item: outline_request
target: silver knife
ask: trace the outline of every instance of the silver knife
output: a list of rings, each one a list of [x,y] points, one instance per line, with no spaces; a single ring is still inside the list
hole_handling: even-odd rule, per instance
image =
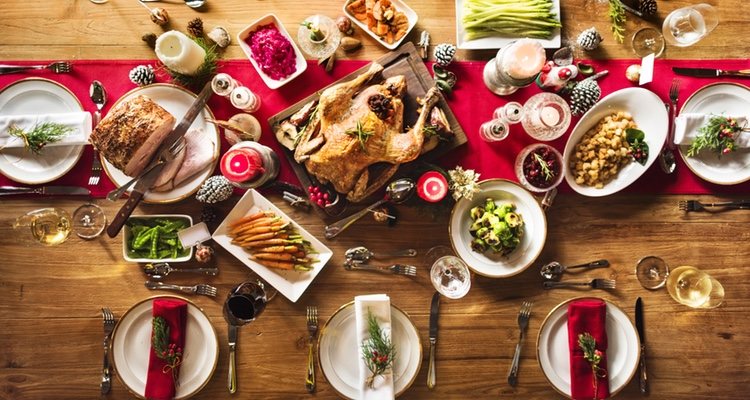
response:
[[[6,195],[23,194],[55,195],[85,195],[87,196],[91,194],[90,190],[86,188],[73,186],[46,186],[33,188],[27,187],[0,186],[0,196]]]
[[[646,355],[645,348],[646,350],[645,341],[643,311],[642,301],[640,297],[636,300],[635,309],[635,322],[641,345],[639,363],[639,386],[641,394],[645,394],[648,392],[646,363],[645,361]]]
[[[159,158],[163,151],[167,151],[171,146],[185,134],[197,116],[203,109],[208,99],[212,93],[210,82],[208,82],[188,110],[180,122],[167,136],[160,145],[146,169],[151,168],[153,169],[138,180],[130,194],[128,199],[115,216],[107,228],[108,237],[115,238],[128,218],[142,199],[146,191],[151,188],[167,163],[159,163]]]
[[[697,77],[722,77],[720,76],[737,77],[750,78],[750,69],[738,70],[725,70],[719,69],[697,68],[691,68],[671,67],[676,74]]]
[[[228,388],[229,392],[233,394],[235,393],[237,388],[235,352],[236,348],[238,328],[237,325],[229,324],[228,334],[229,356]]]
[[[429,323],[429,337],[430,345],[429,364],[427,380],[427,388],[432,389],[436,384],[435,361],[435,354],[437,339],[440,295],[437,291],[432,298]]]

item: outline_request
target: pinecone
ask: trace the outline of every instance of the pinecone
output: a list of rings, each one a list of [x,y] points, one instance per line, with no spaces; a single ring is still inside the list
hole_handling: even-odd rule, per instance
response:
[[[190,35],[194,37],[199,38],[203,37],[204,31],[203,22],[201,18],[196,18],[188,22],[187,26],[187,30]]]
[[[583,49],[587,51],[592,51],[596,49],[602,41],[602,38],[594,26],[590,28],[585,30],[578,36],[577,41],[578,45]]]
[[[597,82],[592,79],[586,79],[579,82],[573,89],[571,93],[571,110],[573,115],[577,116],[582,114],[589,110],[599,99],[601,95],[601,90]]]
[[[435,58],[437,64],[443,67],[447,66],[452,62],[456,52],[456,48],[453,44],[447,43],[443,43],[437,45],[434,50],[434,54]]]
[[[131,70],[129,73],[129,77],[130,81],[139,86],[145,86],[150,84],[154,82],[155,76],[153,68],[151,65],[139,65]]]
[[[149,33],[142,35],[141,39],[151,48],[154,49],[157,38],[157,36],[153,33]]]
[[[201,210],[200,221],[204,222],[210,226],[219,220],[218,209],[212,206],[206,205]]]
[[[234,188],[226,178],[220,175],[216,175],[208,178],[200,188],[196,194],[196,199],[201,202],[211,204],[223,201],[227,199],[232,195]]]
[[[638,6],[639,10],[644,16],[648,16],[656,14],[657,10],[657,4],[656,0],[639,0],[639,4]]]

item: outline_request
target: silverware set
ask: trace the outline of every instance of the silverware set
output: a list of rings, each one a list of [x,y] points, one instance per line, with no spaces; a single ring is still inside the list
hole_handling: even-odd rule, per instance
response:
[[[44,186],[31,188],[30,187],[0,186],[0,196],[9,195],[27,194],[48,195],[81,195],[88,196],[91,194],[89,189],[75,186]]]
[[[101,309],[102,311],[104,336],[103,345],[104,351],[102,375],[100,386],[102,396],[103,395],[108,393],[111,389],[111,372],[109,362],[109,344],[111,336],[115,326],[115,319],[113,314],[110,309],[105,307]]]
[[[198,284],[191,286],[186,286],[170,284],[166,284],[161,282],[150,281],[146,281],[145,285],[148,289],[155,290],[170,290],[177,291],[189,294],[193,294],[204,295],[210,297],[215,297],[217,294],[217,288],[207,284]]]
[[[314,393],[316,389],[315,364],[315,353],[314,349],[315,345],[315,340],[318,330],[318,310],[316,306],[307,306],[306,320],[307,328],[309,334],[308,347],[309,351],[308,352],[307,375],[305,383],[305,386],[309,393]]]
[[[150,279],[158,281],[163,279],[171,273],[173,272],[182,273],[194,273],[212,276],[217,275],[219,271],[218,268],[173,268],[167,263],[148,263],[143,266],[144,273],[149,276]]]
[[[344,268],[349,271],[356,270],[374,271],[393,274],[411,276],[416,276],[416,267],[411,265],[403,264],[394,264],[387,266],[379,266],[364,264],[369,260],[376,257],[381,257],[385,258],[392,257],[415,257],[418,252],[414,249],[408,249],[390,252],[379,253],[375,253],[363,246],[359,246],[348,249],[345,253],[346,260],[344,264]]]
[[[518,370],[520,358],[521,347],[529,322],[533,303],[529,301],[524,301],[519,312],[517,319],[520,333],[518,342],[516,346],[510,369],[508,376],[508,382],[511,386],[515,386],[517,384]]]
[[[372,271],[399,275],[416,276],[416,267],[414,266],[403,264],[395,264],[387,266],[377,266],[364,264],[353,261],[345,261],[344,268],[349,271],[355,270]]]
[[[686,201],[679,201],[678,206],[679,210],[687,212],[700,211],[714,212],[725,211],[733,209],[750,209],[750,200],[742,200],[718,202],[702,202],[695,200],[688,200]]]
[[[8,74],[21,72],[29,70],[43,70],[47,69],[57,74],[64,73],[68,73],[72,71],[72,63],[65,61],[57,61],[49,64],[20,66],[16,65],[0,65],[0,75],[4,74]]]
[[[607,279],[597,278],[590,281],[576,282],[564,282],[547,281],[543,282],[544,289],[551,289],[563,287],[589,287],[595,289],[616,289],[616,281],[612,279]]]

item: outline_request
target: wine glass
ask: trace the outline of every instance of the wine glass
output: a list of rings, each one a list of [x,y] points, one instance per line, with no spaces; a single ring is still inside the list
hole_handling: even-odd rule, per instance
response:
[[[72,230],[71,216],[68,212],[59,208],[49,207],[30,211],[19,217],[14,221],[13,226],[15,232],[19,240],[23,243],[35,242],[43,245],[50,246],[61,244],[67,240]]]
[[[254,321],[264,310],[268,301],[275,297],[276,293],[275,289],[267,290],[264,283],[259,280],[243,282],[230,291],[224,305],[223,309],[224,317],[231,325],[240,326]]]
[[[667,289],[671,297],[676,301],[682,304],[695,308],[713,308],[717,307],[723,303],[724,295],[724,287],[714,278],[697,268],[690,266],[681,266],[674,269],[670,274],[666,282]]]
[[[665,41],[664,37],[660,31],[651,27],[647,27],[639,30],[634,33],[631,39],[631,46],[634,52],[638,57],[642,58],[650,54],[654,54],[654,57],[659,57],[663,52],[665,48]]]
[[[91,203],[86,203],[77,208],[74,212],[72,217],[73,229],[77,236],[85,240],[91,240],[101,235],[107,225],[107,218],[103,211],[98,205]]]
[[[437,246],[428,250],[425,256],[428,263],[432,265],[430,272],[430,278],[433,285],[440,294],[451,299],[458,299],[463,297],[469,292],[471,285],[471,276],[469,268],[459,257],[455,256],[452,250],[446,246]]]
[[[664,260],[655,256],[647,256],[638,261],[636,265],[636,276],[640,284],[645,288],[651,290],[658,289],[665,285],[667,278],[670,274],[668,266]]]
[[[689,6],[677,9],[672,12],[666,17],[662,26],[662,31],[664,38],[669,44],[680,47],[685,47],[693,45],[708,35],[718,24],[718,13],[716,9],[708,4],[702,3],[695,5]]]

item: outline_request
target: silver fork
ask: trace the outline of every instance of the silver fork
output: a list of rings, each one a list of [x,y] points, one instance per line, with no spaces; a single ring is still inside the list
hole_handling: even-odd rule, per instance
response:
[[[543,284],[544,289],[550,289],[562,287],[575,287],[588,286],[595,289],[616,289],[616,281],[611,279],[604,279],[598,278],[587,282],[564,282],[545,281]]]
[[[103,328],[105,335],[103,343],[104,351],[102,375],[100,386],[101,394],[107,394],[111,389],[111,374],[108,355],[109,349],[109,343],[113,329],[114,331],[115,321],[114,316],[110,309],[105,307],[100,310],[102,310],[103,324]]]
[[[674,125],[674,121],[677,116],[678,103],[681,80],[674,78],[669,90],[669,97],[671,105],[671,119],[672,123],[668,138],[667,145],[670,150],[675,150],[674,137],[675,129]]]
[[[71,72],[72,68],[72,64],[70,62],[62,61],[57,61],[49,64],[41,65],[18,66],[16,65],[0,65],[0,75],[13,73],[20,72],[28,70],[39,70],[48,69],[55,73],[66,73]]]
[[[720,211],[727,209],[750,209],[750,200],[743,200],[707,203],[703,203],[696,200],[689,200],[685,201],[678,201],[678,209],[686,212],[695,211],[706,211],[711,212]],[[724,209],[709,209],[714,207],[723,207]]]
[[[674,136],[675,130],[675,120],[677,116],[677,109],[681,80],[674,78],[669,90],[669,94],[670,104],[664,103],[669,107],[671,123],[666,142],[659,155],[659,162],[662,169],[665,173],[670,174],[674,172],[676,168]]]
[[[524,336],[529,323],[531,307],[532,307],[533,303],[528,301],[524,301],[518,315],[517,320],[520,332],[519,336],[519,340],[516,346],[510,369],[508,376],[508,382],[511,386],[515,386],[517,383],[518,370],[520,358],[521,347]]]
[[[376,266],[359,263],[351,261],[347,261],[344,265],[346,270],[359,270],[374,271],[386,273],[403,275],[410,276],[416,276],[416,267],[414,266],[402,264],[395,264],[388,266]]]
[[[211,297],[215,297],[217,294],[217,288],[206,284],[199,284],[192,286],[185,286],[169,284],[161,283],[163,282],[146,281],[145,285],[148,289],[155,290],[172,290],[179,291],[184,293],[193,294],[203,295]]]
[[[315,392],[316,386],[314,349],[315,339],[318,329],[318,311],[316,306],[308,306],[306,319],[307,327],[309,334],[309,341],[308,345],[309,349],[308,355],[307,376],[305,386],[309,393]]]
[[[107,194],[107,199],[110,201],[115,201],[119,199],[125,191],[142,177],[158,165],[160,165],[172,161],[186,146],[187,143],[184,137],[176,141],[167,149],[160,154],[157,162],[145,169],[140,174],[116,189],[114,189]]]

